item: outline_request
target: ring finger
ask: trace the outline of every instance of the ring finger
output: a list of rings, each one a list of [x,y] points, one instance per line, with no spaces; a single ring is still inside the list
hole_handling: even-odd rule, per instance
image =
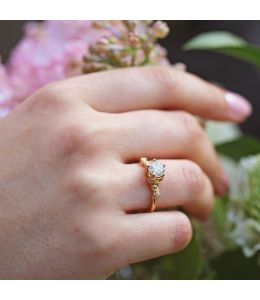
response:
[[[213,206],[213,189],[209,179],[197,164],[188,160],[161,160],[166,166],[165,177],[159,186],[160,192],[160,196],[157,200],[157,208],[170,208],[183,207],[186,211],[199,218],[204,218],[208,216]],[[122,170],[122,175],[121,179],[124,184],[120,189],[120,203],[124,210],[129,212],[139,210],[148,210],[151,204],[151,191],[146,176],[144,168],[139,164],[125,164]]]

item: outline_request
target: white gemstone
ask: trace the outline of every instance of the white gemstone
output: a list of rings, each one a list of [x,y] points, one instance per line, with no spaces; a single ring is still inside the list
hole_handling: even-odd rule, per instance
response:
[[[150,173],[156,177],[160,177],[164,175],[165,171],[165,167],[164,164],[156,160],[152,161],[151,161],[149,166],[148,168]]]

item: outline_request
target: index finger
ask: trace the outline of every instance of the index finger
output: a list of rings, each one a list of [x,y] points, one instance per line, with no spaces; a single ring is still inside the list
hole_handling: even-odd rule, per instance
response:
[[[74,95],[85,101],[97,111],[116,113],[144,109],[172,109],[183,110],[207,119],[241,122],[250,115],[252,110],[250,103],[243,97],[234,93],[227,92],[220,88],[203,80],[196,76],[176,69],[172,67],[153,66],[143,67],[127,68],[101,72],[69,79],[69,84],[73,90]]]

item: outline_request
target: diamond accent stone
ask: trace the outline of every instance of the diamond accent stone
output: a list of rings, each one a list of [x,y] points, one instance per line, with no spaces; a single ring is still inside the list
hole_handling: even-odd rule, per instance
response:
[[[165,165],[159,161],[155,160],[152,160],[149,165],[148,169],[151,174],[156,177],[160,177],[164,175],[165,173]]]

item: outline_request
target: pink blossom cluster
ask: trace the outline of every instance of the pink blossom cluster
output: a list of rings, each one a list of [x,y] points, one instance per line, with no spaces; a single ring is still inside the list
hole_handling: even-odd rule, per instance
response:
[[[23,38],[12,51],[9,59],[6,65],[0,64],[0,117],[5,115],[20,102],[36,90],[46,84],[72,76],[76,75],[81,73],[82,62],[82,58],[87,52],[88,46],[102,36],[104,32],[94,29],[91,21],[47,21],[43,22],[30,22],[26,24]]]

